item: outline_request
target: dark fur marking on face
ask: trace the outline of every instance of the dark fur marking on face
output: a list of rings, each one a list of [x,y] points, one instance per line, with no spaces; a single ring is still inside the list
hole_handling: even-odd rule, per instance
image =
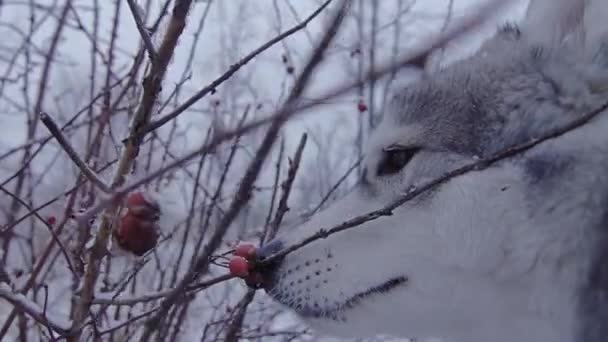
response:
[[[330,308],[321,308],[317,306],[312,307],[308,306],[304,307],[300,310],[298,310],[299,314],[304,317],[328,317],[334,320],[340,318],[341,322],[346,319],[338,314],[342,312],[357,306],[360,302],[369,297],[374,295],[387,293],[406,284],[408,279],[404,276],[400,276],[391,279],[377,286],[372,287],[349,298],[341,303],[336,303]]]
[[[538,184],[542,182],[549,182],[553,180],[557,177],[562,176],[572,162],[571,158],[561,155],[543,154],[530,157],[525,159],[524,166],[525,173],[528,178],[528,181],[532,184]]]

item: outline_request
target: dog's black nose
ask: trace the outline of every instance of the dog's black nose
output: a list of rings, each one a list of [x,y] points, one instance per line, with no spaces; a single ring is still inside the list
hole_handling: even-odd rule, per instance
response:
[[[250,275],[245,279],[247,284],[248,285],[253,288],[263,288],[268,289],[272,288],[275,283],[276,277],[276,272],[279,268],[282,261],[281,257],[280,259],[273,258],[270,262],[266,260],[284,248],[284,244],[280,239],[275,239],[265,244],[256,250],[255,255],[255,265]]]

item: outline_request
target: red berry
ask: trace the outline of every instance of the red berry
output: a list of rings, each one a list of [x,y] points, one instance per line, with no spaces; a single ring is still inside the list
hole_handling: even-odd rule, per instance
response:
[[[363,100],[359,100],[358,105],[357,103],[357,108],[360,113],[366,112],[368,109],[368,107]]]
[[[54,225],[56,222],[56,217],[54,216],[48,216],[46,219],[47,223],[50,225]]]
[[[145,205],[149,202],[148,201],[145,196],[144,193],[140,192],[132,192],[134,193],[130,193],[127,197],[126,202],[127,207],[137,206],[141,205]]]
[[[160,215],[160,207],[156,201],[148,196],[142,192],[134,192],[129,194],[126,200],[126,207],[128,208],[129,212],[141,218],[148,220],[158,220]]]
[[[256,248],[254,245],[250,244],[244,244],[237,246],[233,255],[245,258],[249,260],[252,260],[255,256]]]
[[[159,235],[157,224],[153,221],[146,220],[136,216],[128,212],[121,218],[119,227],[115,232],[117,244],[123,249],[139,256],[143,255],[157,245]]]
[[[244,258],[239,256],[235,256],[230,260],[229,265],[229,270],[231,275],[242,278],[246,277],[249,273],[249,265],[248,261]]]

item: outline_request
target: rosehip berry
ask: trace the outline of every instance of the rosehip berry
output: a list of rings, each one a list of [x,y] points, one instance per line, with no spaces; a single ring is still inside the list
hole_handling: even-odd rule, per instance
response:
[[[54,225],[56,222],[56,217],[54,216],[48,216],[46,219],[47,223],[50,225]]]
[[[142,192],[133,192],[127,197],[126,202],[126,206],[130,213],[134,214],[134,215],[147,220],[158,220],[160,215],[160,207],[156,201],[148,196]]]
[[[126,201],[126,206],[129,207],[144,205],[148,204],[148,201],[143,192],[133,192],[128,195]]]
[[[229,265],[229,270],[231,275],[242,278],[246,277],[249,273],[249,265],[248,261],[244,258],[239,256],[235,256],[230,260]]]
[[[251,260],[255,257],[256,248],[254,245],[250,244],[243,244],[236,247],[234,254],[236,256],[242,257],[246,259]]]
[[[158,227],[155,222],[143,219],[128,212],[121,218],[119,226],[115,233],[117,244],[123,249],[139,256],[143,255],[157,245],[159,235],[158,232]]]
[[[363,100],[359,100],[358,105],[357,103],[357,108],[360,113],[366,112],[368,109],[368,107]]]

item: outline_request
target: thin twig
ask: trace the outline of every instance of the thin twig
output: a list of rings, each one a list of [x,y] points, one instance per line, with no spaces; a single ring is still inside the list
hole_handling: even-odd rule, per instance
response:
[[[30,210],[27,205],[29,211],[18,219],[14,220],[14,222],[9,225],[4,226],[0,228],[0,234],[3,234],[11,230],[19,224],[31,216],[35,216],[38,212],[56,202],[60,199],[71,194],[75,191],[86,182],[84,179],[80,179],[73,187],[52,198],[38,206]],[[117,161],[115,160],[108,163],[99,169],[99,173],[100,172],[105,170],[114,164]],[[0,183],[0,191],[4,188]],[[22,202],[21,204],[24,205],[28,203]],[[36,218],[42,219],[41,215]]]
[[[43,283],[44,296],[44,300],[42,313],[43,317],[47,317],[48,297],[48,285],[44,284]],[[47,325],[46,327],[47,327],[49,333],[49,337],[54,341],[55,339],[54,334],[52,329]]]
[[[129,7],[134,19],[137,29],[139,32],[144,43],[144,47],[145,47],[148,53],[150,60],[154,63],[157,58],[157,53],[146,28],[140,15],[139,7],[134,0],[127,0]]]
[[[170,113],[150,123],[140,134],[144,135],[162,126],[168,122],[174,119],[202,98],[216,89],[220,85],[231,77],[235,73],[261,53],[267,50],[274,45],[304,28],[326,8],[333,0],[326,0],[323,4],[302,22],[265,43],[234,64],[222,75],[208,85],[203,88]]]
[[[59,247],[65,259],[69,269],[71,272],[75,272],[75,269],[68,254],[67,250],[61,241],[59,236],[45,218],[42,217],[37,211],[32,209],[27,203],[17,196],[6,189],[0,185],[0,191],[3,192],[29,211],[33,215],[48,229],[52,238]],[[5,230],[1,231],[4,232]]]
[[[255,296],[256,291],[252,289],[248,289],[248,290],[241,300],[239,302],[236,308],[236,312],[233,318],[227,328],[227,331],[225,335],[224,341],[229,342],[239,342],[239,331],[241,330],[246,312],[249,305],[253,300]]]
[[[40,119],[60,145],[69,157],[84,175],[90,181],[105,193],[109,193],[111,190],[97,175],[94,171],[89,168],[70,144],[65,137],[58,126],[49,114],[42,112],[39,116]]]
[[[266,237],[266,241],[273,239],[277,233],[284,216],[289,209],[287,203],[295,178],[300,165],[301,160],[304,148],[305,148],[307,140],[307,135],[305,132],[302,136],[295,154],[294,159],[289,161],[289,165],[287,179],[281,184],[282,194],[281,198],[280,198],[275,217],[270,226],[269,232]]]
[[[98,333],[98,336],[102,336],[106,334],[111,333],[124,327],[134,323],[136,321],[151,315],[158,310],[158,308],[154,308],[145,312],[134,316],[125,321],[120,323],[115,326],[109,328]]]
[[[165,290],[137,297],[120,299],[116,298],[103,298],[97,297],[91,302],[94,304],[105,305],[129,306],[141,303],[152,301],[163,298],[170,294],[173,290]],[[215,285],[234,278],[235,277],[229,274],[225,274],[199,283],[188,286],[186,290],[187,292],[203,290]]]
[[[344,174],[332,187],[325,195],[316,207],[309,212],[305,213],[302,217],[306,218],[310,217],[320,210],[323,206],[329,199],[331,196],[339,187],[350,175],[362,162],[363,158],[359,158],[357,162],[352,165]]]
[[[17,310],[26,314],[33,318],[37,322],[42,325],[49,328],[62,335],[66,335],[69,331],[69,326],[60,323],[48,318],[44,313],[43,310],[20,294],[17,294],[11,291],[7,284],[0,284],[0,297],[11,303]]]

